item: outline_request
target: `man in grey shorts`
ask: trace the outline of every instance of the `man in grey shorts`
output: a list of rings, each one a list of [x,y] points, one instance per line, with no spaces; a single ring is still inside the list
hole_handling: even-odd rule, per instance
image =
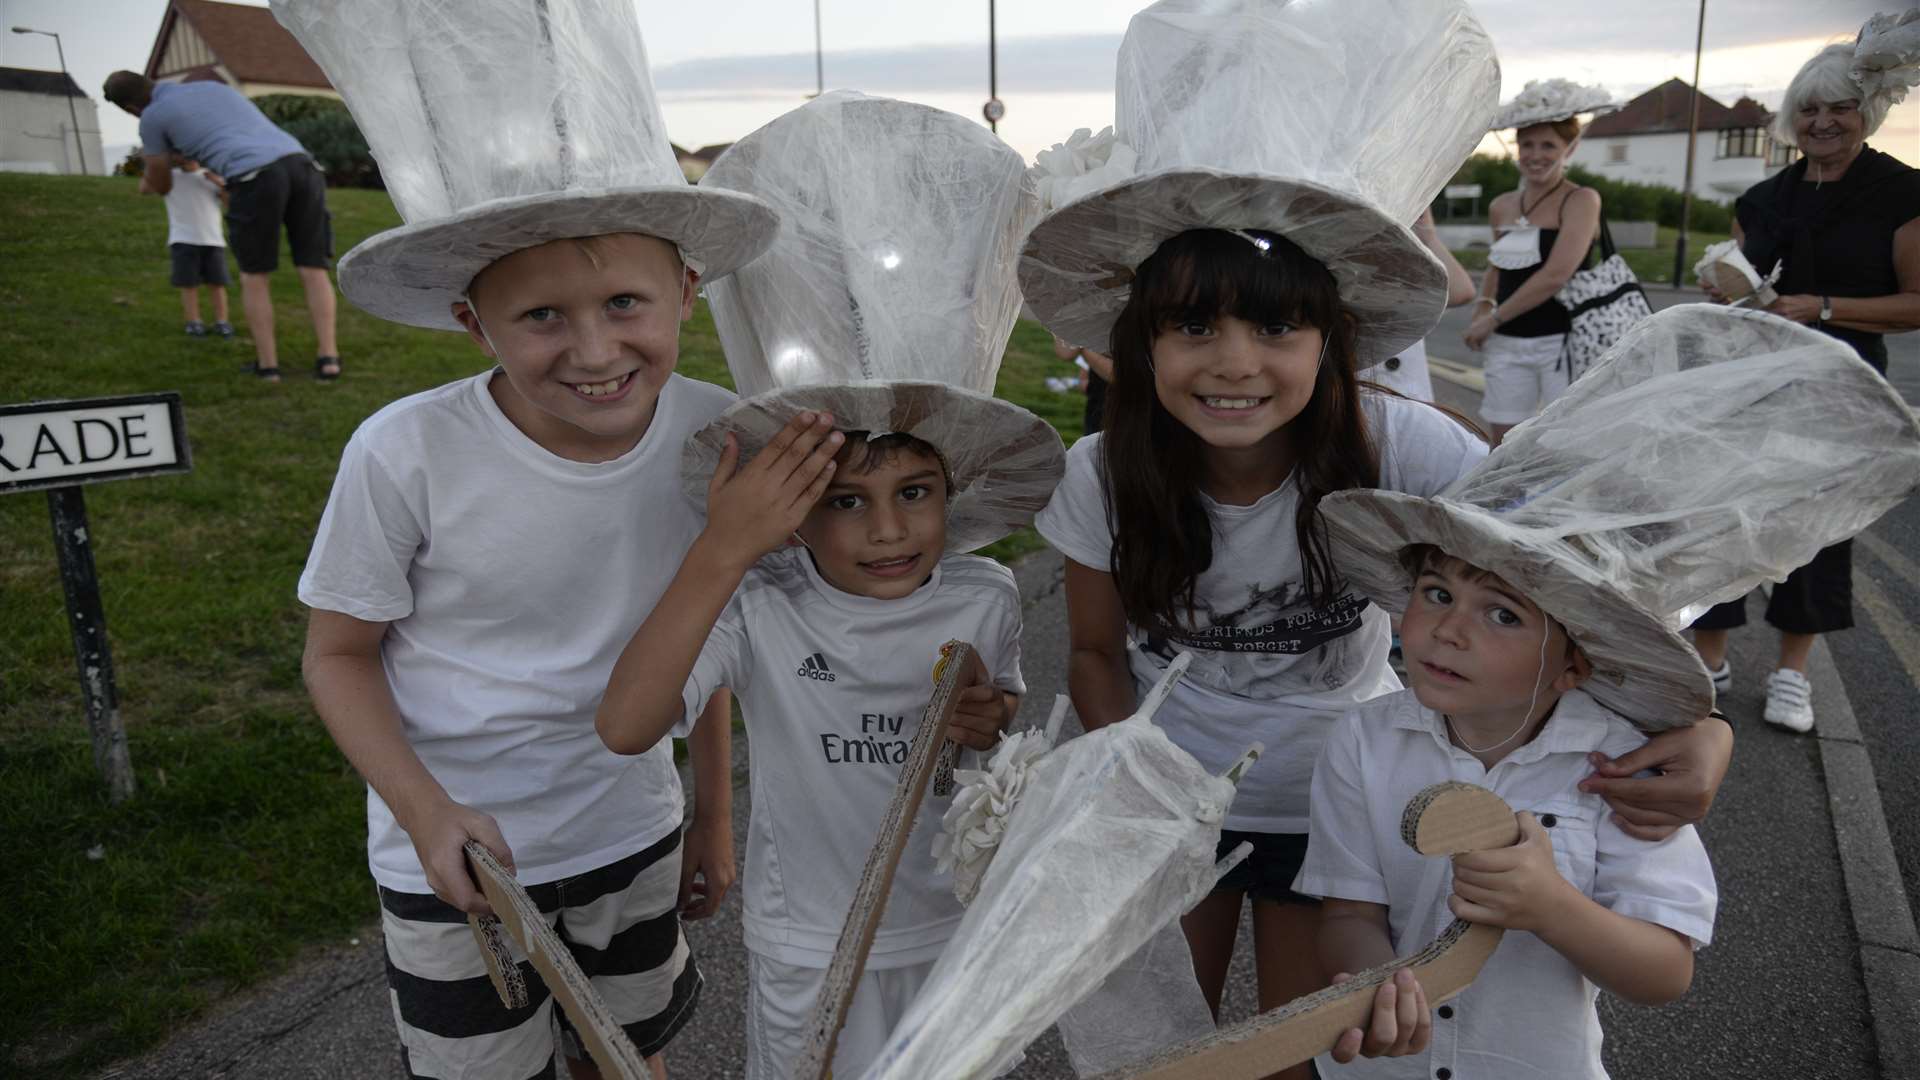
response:
[[[335,295],[328,269],[332,256],[332,240],[323,177],[300,143],[273,123],[248,99],[222,82],[155,83],[131,71],[116,71],[105,81],[104,96],[123,110],[139,118],[147,190],[164,195],[171,189],[170,154],[179,152],[227,178],[229,243],[241,270],[243,306],[256,347],[255,375],[276,382],[279,376],[269,276],[278,263],[280,229],[284,225],[316,335],[315,377],[325,382],[338,378],[341,371],[335,334]]]

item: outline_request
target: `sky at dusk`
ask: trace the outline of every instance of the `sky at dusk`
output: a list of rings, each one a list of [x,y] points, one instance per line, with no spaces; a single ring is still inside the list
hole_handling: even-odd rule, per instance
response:
[[[639,0],[636,4],[670,136],[684,147],[732,141],[804,101],[815,88],[813,0],[719,0],[710,4]],[[1604,85],[1623,100],[1674,76],[1691,81],[1698,6],[1679,0],[1604,0],[1575,6],[1523,0],[1484,0],[1473,7],[1493,37],[1503,68],[1503,100],[1531,79],[1559,76]],[[826,85],[915,100],[978,120],[988,89],[988,5],[922,0],[819,0]],[[1081,126],[1098,129],[1112,122],[1114,55],[1138,0],[1033,0],[998,5],[998,90],[1008,110],[999,134],[1028,158]],[[1898,4],[1843,0],[1708,0],[1700,81],[1704,91],[1727,105],[1744,93],[1774,107],[1799,65],[1824,43],[1850,39],[1875,9],[1898,10]],[[166,9],[165,0],[0,0],[0,24],[60,32],[70,72],[96,102],[108,160],[116,160],[136,138],[136,122],[100,98],[100,85],[110,70],[143,67]],[[1894,109],[1872,145],[1920,165],[1920,93]],[[51,38],[0,33],[0,66],[58,69]],[[1491,136],[1482,149],[1500,152]]]

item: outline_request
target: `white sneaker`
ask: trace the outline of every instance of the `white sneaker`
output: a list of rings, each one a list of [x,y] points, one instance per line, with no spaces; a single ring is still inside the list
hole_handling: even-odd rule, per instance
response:
[[[1767,682],[1767,694],[1763,719],[1768,723],[1801,733],[1810,731],[1814,725],[1814,716],[1811,704],[1811,685],[1804,675],[1792,669],[1782,668],[1773,672]]]
[[[1724,658],[1717,668],[1710,669],[1709,674],[1717,695],[1724,696],[1732,690],[1732,676],[1730,660]]]

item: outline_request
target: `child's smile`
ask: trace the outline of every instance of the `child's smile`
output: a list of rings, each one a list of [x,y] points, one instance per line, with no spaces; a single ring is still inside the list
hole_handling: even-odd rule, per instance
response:
[[[845,592],[883,600],[909,596],[928,580],[946,545],[946,480],[939,459],[908,449],[888,450],[880,461],[860,457],[869,452],[850,442],[838,460],[842,462],[826,492],[798,531],[823,579]]]

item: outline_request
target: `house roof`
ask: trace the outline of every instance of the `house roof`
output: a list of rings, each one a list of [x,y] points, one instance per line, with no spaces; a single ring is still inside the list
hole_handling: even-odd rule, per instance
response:
[[[165,53],[168,39],[183,18],[202,39],[224,67],[240,82],[261,83],[332,89],[327,77],[294,37],[279,24],[269,8],[205,0],[172,0],[149,58],[146,74],[151,78],[166,74],[154,70]]]
[[[690,156],[711,163],[734,144],[730,142],[717,144],[711,144],[702,147],[698,150],[693,152]]]
[[[69,75],[63,72],[9,67],[0,67],[0,91],[13,91],[58,96],[86,98],[86,94],[74,82]]]
[[[1592,120],[1584,132],[1586,136],[1609,137],[1688,131],[1694,89],[1680,78],[1673,78],[1635,97],[1619,110]],[[1772,119],[1766,109],[1751,98],[1743,97],[1731,108],[1702,93],[1699,97],[1699,127],[1702,131],[1764,126]]]

